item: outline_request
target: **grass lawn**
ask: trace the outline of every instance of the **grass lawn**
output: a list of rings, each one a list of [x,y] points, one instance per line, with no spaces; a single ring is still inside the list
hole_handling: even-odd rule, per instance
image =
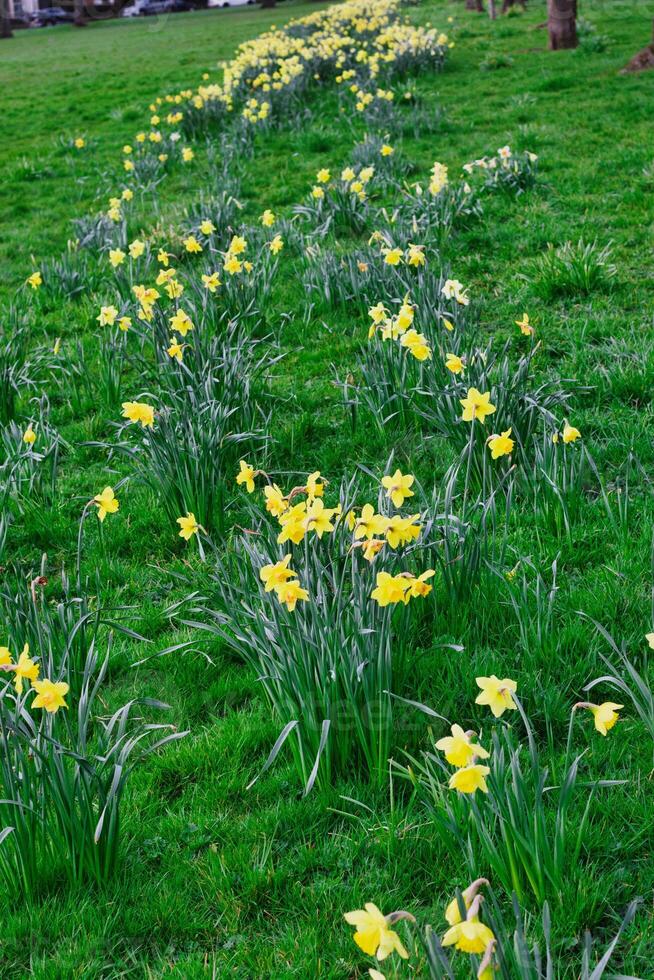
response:
[[[584,12],[606,44],[587,42],[577,51],[548,53],[544,2],[530,0],[528,13],[491,22],[456,3],[427,0],[406,10],[414,24],[434,23],[456,39],[442,73],[422,72],[410,83],[424,106],[443,113],[437,126],[408,125],[392,142],[407,165],[406,180],[426,182],[435,159],[458,175],[463,164],[507,145],[539,154],[538,181],[525,194],[488,194],[480,217],[457,228],[447,244],[446,265],[474,296],[484,340],[516,339],[514,322],[527,309],[541,345],[537,377],[571,379],[571,416],[595,465],[566,529],[560,520],[546,521],[529,494],[517,495],[511,514],[506,567],[538,568],[553,608],[535,597],[536,574],[525,574],[528,592],[517,616],[502,577],[484,572],[476,589],[453,604],[439,582],[433,614],[410,628],[411,658],[398,678],[396,692],[479,731],[475,676],[515,677],[555,786],[561,773],[571,705],[594,697],[626,704],[621,721],[604,740],[580,711],[575,730],[575,752],[584,752],[585,780],[621,780],[596,792],[579,857],[551,905],[559,978],[578,976],[585,928],[605,947],[633,897],[645,899],[610,965],[615,973],[651,978],[654,958],[652,740],[630,702],[607,687],[585,695],[584,685],[605,673],[609,648],[581,612],[604,625],[651,683],[644,637],[652,628],[652,428],[654,280],[650,272],[654,159],[651,136],[652,74],[621,76],[618,71],[649,38],[651,25],[643,9],[586,0]],[[25,903],[1,894],[0,977],[365,978],[372,961],[356,948],[342,914],[372,900],[385,910],[407,909],[442,933],[444,904],[471,880],[400,779],[374,787],[356,768],[303,796],[288,752],[250,788],[282,727],[264,699],[256,673],[219,641],[175,620],[169,607],[185,593],[210,591],[209,565],[180,540],[152,493],[132,480],[120,490],[121,510],[98,531],[95,518],[85,526],[84,567],[94,604],[131,607],[126,622],[151,643],[117,636],[102,697],[107,712],[142,694],[171,704],[170,720],[190,735],[149,758],[131,779],[123,804],[124,863],[105,887],[69,886],[55,868],[37,897]],[[124,184],[120,149],[147,126],[153,98],[219,78],[218,66],[243,41],[321,6],[290,0],[271,12],[250,8],[176,15],[161,23],[148,19],[24,32],[0,46],[0,90],[4,93],[0,140],[0,299],[6,324],[14,296],[27,309],[26,276],[64,251],[76,217],[101,209]],[[285,355],[273,370],[268,468],[285,483],[318,469],[335,485],[360,464],[379,475],[389,458],[430,492],[455,457],[451,445],[418,423],[378,425],[361,409],[354,429],[339,386],[366,345],[368,316],[319,301],[305,319],[299,256],[283,255],[264,321]],[[52,423],[66,440],[55,495],[47,506],[27,500],[0,556],[8,580],[29,582],[46,554],[51,594],[58,595],[61,566],[74,570],[79,514],[93,494],[133,473],[128,460],[106,455],[121,402],[141,389],[138,363],[129,366],[114,408],[106,402],[96,319],[111,271],[104,256],[89,286],[75,299],[40,299],[29,322],[32,344],[82,346],[91,383],[77,400],[46,371],[16,409],[21,428],[33,417],[29,396],[50,393]],[[365,122],[342,112],[329,89],[309,104],[305,119],[259,133],[253,155],[239,160],[239,220],[255,224],[264,207],[286,216],[308,193],[321,166],[338,174],[367,130]],[[152,196],[142,196],[130,238],[155,226],[172,237],[220,186],[210,141],[199,140],[194,161],[166,176]],[[582,240],[610,246],[615,277],[584,292],[547,293],[535,263],[547,247]],[[395,757],[427,747],[428,723],[399,708]],[[229,527],[249,520],[239,491],[229,482]],[[540,936],[538,903],[524,901],[534,937]],[[579,826],[586,796],[580,790],[567,819]],[[150,655],[188,640],[187,651]],[[375,229],[349,235],[357,246]],[[69,145],[79,135],[87,142],[78,152]]]

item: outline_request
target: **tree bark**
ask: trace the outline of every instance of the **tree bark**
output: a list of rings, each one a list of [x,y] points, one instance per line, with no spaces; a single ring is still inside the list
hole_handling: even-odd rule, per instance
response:
[[[0,39],[11,38],[13,35],[9,10],[9,4],[8,0],[0,0]]]
[[[576,28],[577,0],[548,0],[548,21],[549,43],[550,50],[556,50],[576,48],[578,43]]]
[[[484,9],[482,0],[466,0],[466,9],[471,10],[478,12],[483,12]]]
[[[73,22],[75,27],[83,27],[87,26],[88,21],[84,4],[84,0],[75,0],[74,5],[74,18]]]

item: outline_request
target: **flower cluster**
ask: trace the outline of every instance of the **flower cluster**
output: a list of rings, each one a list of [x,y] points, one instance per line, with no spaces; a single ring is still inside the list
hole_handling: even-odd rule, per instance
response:
[[[0,647],[0,672],[13,673],[13,683],[17,696],[23,696],[25,682],[29,682],[30,689],[37,694],[30,706],[44,710],[49,714],[54,714],[61,708],[67,708],[65,697],[69,690],[69,685],[61,681],[53,681],[45,678],[39,679],[40,667],[38,662],[31,657],[29,645],[25,644],[19,656],[15,659],[8,647]]]

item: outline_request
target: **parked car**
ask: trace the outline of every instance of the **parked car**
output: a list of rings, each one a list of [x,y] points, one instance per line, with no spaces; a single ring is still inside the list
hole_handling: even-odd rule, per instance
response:
[[[234,7],[244,5],[253,5],[257,0],[208,0],[208,7],[213,8],[219,7],[221,8]]]
[[[186,11],[194,9],[186,0],[149,0],[141,6],[140,15],[145,16],[157,15],[159,14]]]
[[[35,19],[36,23],[45,26],[54,26],[61,23],[72,22],[74,18],[72,12],[67,11],[60,7],[56,6],[39,9],[35,14]]]
[[[149,0],[131,0],[133,1],[121,9],[121,17],[133,17],[140,16],[143,8]]]

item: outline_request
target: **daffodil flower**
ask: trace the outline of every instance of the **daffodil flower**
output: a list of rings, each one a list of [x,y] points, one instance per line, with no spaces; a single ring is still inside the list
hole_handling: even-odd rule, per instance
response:
[[[101,523],[105,520],[107,514],[112,514],[117,512],[119,508],[119,502],[114,493],[112,487],[106,487],[101,493],[95,496],[93,502],[98,506],[98,517]]]
[[[464,768],[471,764],[477,758],[485,759],[489,757],[489,753],[480,745],[472,741],[474,732],[464,732],[460,725],[454,724],[451,728],[451,735],[442,738],[436,742],[436,748],[443,752],[448,763],[458,768]]]
[[[494,716],[498,718],[507,710],[516,710],[516,705],[512,695],[517,689],[517,683],[509,678],[499,679],[495,674],[488,677],[477,677],[476,682],[481,691],[475,700],[476,704],[489,706]]]
[[[619,718],[618,712],[623,709],[624,705],[611,702],[604,702],[598,705],[588,702],[578,702],[573,708],[583,708],[587,709],[592,713],[594,720],[594,725],[597,732],[603,736],[606,736],[609,730],[614,727]]]
[[[469,388],[466,398],[459,400],[463,410],[462,421],[472,422],[477,418],[483,425],[487,416],[495,412],[496,408],[490,401],[490,392],[481,393],[475,388]]]
[[[354,941],[364,953],[375,956],[381,962],[394,952],[404,959],[408,959],[409,955],[396,932],[389,927],[400,917],[414,919],[406,913],[396,913],[392,916],[385,917],[377,906],[372,903],[366,903],[364,909],[346,913],[344,917],[348,924],[356,927]]]
[[[388,498],[391,500],[395,507],[401,507],[406,499],[414,495],[414,491],[410,489],[415,480],[414,476],[410,474],[403,475],[398,467],[392,476],[387,475],[383,477],[381,481],[382,485],[386,490]]]
[[[50,714],[56,713],[61,707],[66,708],[68,707],[64,699],[69,690],[69,685],[64,682],[53,682],[47,679],[35,680],[31,684],[37,695],[32,702],[32,708],[38,708],[43,709]]]

